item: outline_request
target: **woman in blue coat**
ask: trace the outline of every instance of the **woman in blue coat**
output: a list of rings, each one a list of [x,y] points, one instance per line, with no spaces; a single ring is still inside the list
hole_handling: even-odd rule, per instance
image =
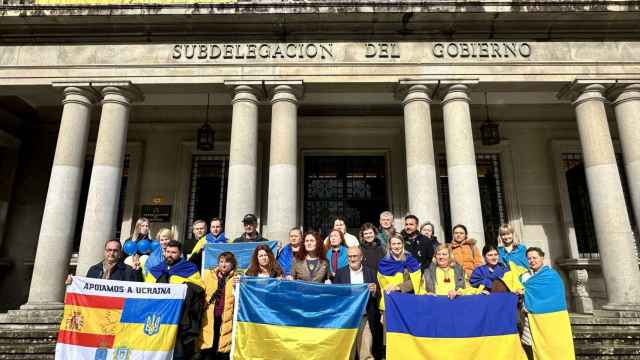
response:
[[[328,238],[329,242],[326,246],[327,250],[326,257],[329,263],[330,278],[333,279],[337,270],[343,267],[348,265],[347,249],[345,241],[344,234],[340,231],[335,229],[330,232]]]
[[[494,245],[488,244],[483,247],[482,253],[484,258],[485,264],[476,268],[471,274],[470,281],[471,286],[478,288],[484,285],[484,289],[491,292],[503,292],[508,290],[501,277],[510,269],[508,267],[499,261],[499,255],[498,250]]]
[[[502,245],[497,248],[501,262],[512,270],[520,272],[528,270],[528,262],[526,254],[526,247],[522,244],[520,242],[512,226],[508,224],[502,224],[499,229],[498,243]],[[514,265],[521,269],[512,269]]]

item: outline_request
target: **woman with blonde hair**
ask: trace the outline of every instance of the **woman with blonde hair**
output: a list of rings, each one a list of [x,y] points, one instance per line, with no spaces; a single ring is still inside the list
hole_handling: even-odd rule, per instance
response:
[[[156,234],[156,239],[152,242],[158,245],[152,245],[153,250],[144,263],[142,267],[145,276],[151,268],[164,261],[164,250],[167,246],[170,240],[174,240],[174,236],[172,231],[168,228],[161,228]]]
[[[512,270],[514,265],[521,268],[522,272],[528,269],[528,262],[526,254],[526,246],[522,245],[513,227],[509,224],[503,224],[499,227],[498,244],[498,250],[500,261]]]
[[[150,222],[146,217],[142,217],[137,220],[130,238],[126,239],[123,244],[123,250],[126,255],[129,255],[124,259],[125,264],[132,266],[132,267],[139,266],[143,268],[148,256],[151,252]]]
[[[429,267],[425,270],[423,277],[424,285],[424,291],[428,294],[446,296],[450,299],[463,295],[477,294],[483,292],[483,288],[477,289],[468,287],[465,278],[465,273],[462,267],[455,262],[450,247],[445,244],[441,244],[436,249],[435,262],[432,262]]]
[[[381,289],[387,293],[398,291],[405,293],[412,292],[418,294],[420,291],[420,278],[421,274],[419,261],[405,250],[404,245],[404,240],[401,235],[396,233],[389,238],[389,245],[387,255],[380,260],[378,267],[378,272],[377,277]],[[382,297],[380,303],[380,309],[384,311],[384,298]]]

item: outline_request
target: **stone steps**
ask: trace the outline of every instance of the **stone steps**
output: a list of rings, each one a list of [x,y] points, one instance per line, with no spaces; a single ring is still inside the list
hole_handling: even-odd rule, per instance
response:
[[[579,360],[640,359],[640,319],[636,313],[626,312],[618,312],[598,311],[595,316],[573,315],[571,317],[572,329],[576,356]]]
[[[23,354],[0,354],[0,360],[54,360],[56,356],[52,353],[50,354],[29,354],[29,356],[28,357]]]
[[[53,314],[49,312],[38,315],[43,315],[40,319],[34,314],[24,315],[30,311],[11,311],[5,314],[0,314],[0,360],[53,360],[60,318],[59,314]]]
[[[611,317],[572,315],[571,320],[577,359],[581,360],[640,359],[640,318],[629,316]],[[54,356],[57,333],[59,326],[59,316],[47,313],[37,322],[33,321],[35,317],[31,316],[21,317],[19,312],[0,314],[0,360],[52,360]]]

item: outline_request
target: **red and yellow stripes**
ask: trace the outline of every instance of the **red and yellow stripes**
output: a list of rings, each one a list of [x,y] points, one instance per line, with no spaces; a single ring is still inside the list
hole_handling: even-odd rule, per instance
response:
[[[86,295],[75,293],[67,293],[65,297],[65,304],[63,317],[58,336],[58,343],[76,345],[90,347],[105,347],[110,348],[113,344],[115,339],[115,335],[119,333],[122,326],[120,322],[123,307],[124,307],[125,298],[90,295]]]

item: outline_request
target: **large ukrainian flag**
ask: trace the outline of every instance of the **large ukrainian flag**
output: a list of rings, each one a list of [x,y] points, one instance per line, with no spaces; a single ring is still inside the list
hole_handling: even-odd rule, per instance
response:
[[[207,269],[214,268],[217,264],[219,255],[224,252],[229,252],[233,253],[237,260],[239,269],[247,269],[251,262],[251,257],[257,245],[266,245],[270,247],[275,257],[277,245],[277,241],[272,241],[237,243],[205,243],[202,267],[203,272]]]
[[[186,293],[186,285],[150,284],[74,277],[72,284],[67,287],[63,317],[58,334],[55,359],[103,360],[110,359],[141,359],[158,360],[171,359],[176,337],[182,304]]]
[[[276,359],[280,360],[295,359],[313,360],[328,359],[334,360],[348,359],[359,326],[362,320],[369,295],[367,285],[328,285],[297,281],[280,280],[265,278],[242,277],[239,288],[239,294],[236,294],[237,307],[232,352],[232,359]]]
[[[564,284],[557,272],[548,266],[544,266],[524,283],[524,304],[528,314],[528,319],[533,343],[534,359],[539,360],[552,360],[559,359],[566,360],[575,359],[573,340],[565,296]]]
[[[397,293],[385,295],[386,301],[385,322],[387,329],[387,360],[431,359],[464,360],[474,359],[527,360],[521,346],[517,326],[518,316],[517,303],[518,299],[516,295],[509,293],[499,293],[488,295],[476,295],[462,296],[450,301],[447,297],[426,295],[421,296]]]

